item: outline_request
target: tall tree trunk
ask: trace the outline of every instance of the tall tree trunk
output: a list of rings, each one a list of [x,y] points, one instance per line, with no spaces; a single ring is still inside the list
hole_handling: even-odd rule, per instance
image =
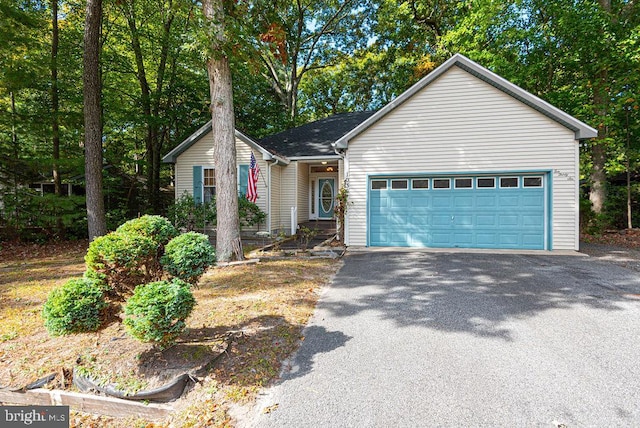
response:
[[[148,82],[136,19],[135,4],[132,2],[123,4],[123,10],[127,20],[131,35],[131,41],[136,63],[137,76],[141,91],[141,101],[147,129],[145,145],[147,189],[147,199],[153,213],[160,213],[160,178],[161,156],[163,141],[160,131],[159,120],[161,103],[167,60],[169,52],[170,34],[173,21],[175,17],[175,12],[172,6],[172,1],[168,1],[167,10],[168,15],[163,24],[163,32],[160,53],[160,59],[156,75],[156,87],[153,91]]]
[[[627,187],[627,228],[631,230],[633,226],[632,221],[632,203],[631,180],[631,154],[630,150],[631,142],[631,138],[629,118],[629,107],[625,107],[625,116],[626,138],[626,148],[625,159]]]
[[[598,214],[602,213],[607,196],[606,187],[606,177],[605,168],[607,156],[606,149],[606,140],[608,136],[608,127],[607,123],[608,107],[608,73],[605,64],[602,69],[596,74],[593,87],[593,101],[599,121],[598,130],[598,135],[591,148],[592,166],[592,170],[590,178],[591,184],[591,188],[589,196],[594,212]],[[611,0],[598,0],[601,7],[608,16],[611,12]],[[604,37],[603,33],[600,37]]]
[[[85,137],[85,162],[86,196],[89,240],[106,234],[106,222],[103,193],[102,166],[102,159],[101,92],[99,62],[102,9],[102,0],[87,0],[84,36],[83,74],[84,115]]]
[[[53,170],[54,190],[56,195],[62,195],[62,189],[59,163],[60,157],[59,115],[59,102],[58,79],[58,66],[57,62],[59,39],[58,14],[58,0],[51,0],[52,18],[52,33],[51,56],[51,91],[52,113],[52,144]]]
[[[18,142],[16,122],[17,112],[16,108],[15,95],[13,89],[10,93],[11,105],[11,111],[12,145],[14,160],[13,158],[14,166],[15,167],[11,168],[13,175],[13,189],[14,195],[17,199],[18,191],[18,186],[19,182],[18,178],[18,174],[16,170],[19,162],[20,148]]]
[[[224,53],[225,35],[224,12],[222,0],[203,0],[203,10],[206,17],[210,22],[211,56],[207,63],[210,87],[212,122],[212,133],[214,140],[214,157],[216,188],[217,225],[216,242],[216,253],[218,261],[226,262],[234,260],[243,260],[243,256],[239,225],[236,163],[235,130],[232,89],[232,82],[228,58]]]

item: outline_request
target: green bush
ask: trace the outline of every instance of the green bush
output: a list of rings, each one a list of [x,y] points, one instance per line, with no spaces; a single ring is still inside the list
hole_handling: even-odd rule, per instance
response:
[[[90,279],[96,280],[104,283],[111,293],[120,298],[130,294],[137,285],[159,279],[162,274],[157,258],[158,244],[152,239],[136,233],[112,232],[104,236],[99,237],[92,241],[85,257],[87,269],[85,276]]]
[[[194,198],[185,191],[168,210],[168,215],[174,225],[177,229],[189,232],[198,229],[203,230],[207,223],[215,224],[215,205],[210,203],[196,204]]]
[[[159,247],[163,247],[173,238],[178,235],[178,232],[168,219],[155,215],[145,215],[141,217],[127,221],[117,228],[116,232],[131,234],[133,233],[142,235],[155,241]]]
[[[206,235],[194,232],[189,232],[172,239],[166,246],[165,253],[160,260],[162,267],[171,275],[193,284],[197,282],[208,266],[209,266],[215,261],[215,251]]]
[[[258,205],[250,201],[244,197],[239,197],[239,215],[241,226],[251,226],[258,225],[265,221],[266,215],[258,206]]]
[[[61,287],[54,289],[49,295],[44,305],[42,314],[45,321],[45,326],[49,333],[54,336],[76,333],[94,331],[100,327],[102,310],[107,307],[102,290],[95,282],[87,278],[69,280]]]
[[[207,225],[215,225],[217,221],[217,213],[215,199],[211,203],[196,204],[194,198],[186,192],[169,208],[169,216],[176,228],[187,231],[202,230]],[[238,200],[238,208],[240,223],[241,227],[248,227],[261,224],[266,220],[266,214],[255,203],[248,201],[245,196],[240,196]]]
[[[136,288],[134,294],[129,298],[125,307],[125,315],[124,324],[127,328],[128,333],[137,339],[144,342],[151,342],[162,348],[172,345],[186,327],[184,320],[189,316],[195,304],[195,300],[187,283],[176,278],[170,281],[160,281],[142,285]]]

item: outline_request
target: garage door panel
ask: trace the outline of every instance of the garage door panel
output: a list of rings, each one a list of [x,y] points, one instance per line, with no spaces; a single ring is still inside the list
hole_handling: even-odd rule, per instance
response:
[[[470,215],[454,215],[452,224],[456,226],[468,226],[472,227],[473,225],[473,216],[469,214]]]
[[[520,203],[520,199],[518,195],[514,195],[504,196],[501,195],[499,198],[499,207],[502,208],[510,208],[514,207],[515,208],[519,207]],[[507,191],[513,191],[515,190],[510,189]]]
[[[428,226],[430,224],[429,217],[428,215],[411,215],[409,218],[409,223],[419,228],[420,227]]]
[[[518,245],[520,236],[518,233],[500,233],[499,235],[498,244],[510,247],[514,247]]]
[[[436,209],[451,208],[452,204],[452,197],[449,195],[440,195],[436,196],[433,196],[432,203],[433,201],[433,208]],[[447,192],[447,190],[435,190],[438,192]]]
[[[487,208],[492,210],[497,207],[497,196],[489,196],[479,195],[475,197],[476,204],[476,208],[483,209]],[[487,191],[482,189],[478,189],[478,192],[482,192]]]
[[[481,227],[492,226],[496,226],[497,224],[497,215],[493,214],[483,214],[481,215],[476,215],[476,226]]]
[[[469,246],[473,244],[474,243],[473,234],[471,233],[454,233],[453,236],[454,242],[458,245],[462,245]]]
[[[447,247],[451,247],[451,234],[447,233],[433,232],[432,235],[432,244],[437,247],[440,246]]]
[[[543,239],[539,234],[528,234],[524,233],[522,236],[523,241],[522,242],[523,246],[526,248],[530,248],[534,249],[539,248],[544,244]]]
[[[388,207],[388,197],[384,195],[381,195],[380,192],[376,192],[375,194],[374,192],[375,197],[374,198],[370,198],[370,209],[373,209],[372,210],[384,207]]]
[[[484,233],[480,232],[476,234],[476,242],[479,247],[492,248],[497,246],[497,233]]]
[[[451,216],[449,215],[433,214],[432,217],[432,226],[442,226],[447,227],[451,225]]]
[[[543,195],[523,195],[521,204],[523,207],[543,210],[544,206],[544,202]]]
[[[517,226],[518,224],[519,216],[516,214],[513,214],[509,215],[500,215],[499,218],[499,224],[501,227],[510,226]]]
[[[457,208],[472,208],[474,204],[474,199],[472,195],[468,195],[466,196],[455,196],[454,199],[454,206]]]
[[[411,208],[427,208],[431,206],[431,197],[423,191],[424,192],[412,192],[411,199]]]
[[[432,187],[425,189],[390,189],[369,191],[369,246],[384,246],[502,248],[544,249],[545,244],[546,193],[544,188],[494,188],[436,189]]]
[[[411,246],[416,247],[426,247],[431,245],[431,234],[427,233],[413,233],[411,236]]]
[[[523,227],[542,227],[543,225],[543,218],[539,215],[533,215],[527,214],[529,215],[522,215],[522,223]]]

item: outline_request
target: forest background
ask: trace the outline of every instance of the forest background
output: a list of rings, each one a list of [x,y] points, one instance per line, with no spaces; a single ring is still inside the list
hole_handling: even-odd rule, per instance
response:
[[[466,56],[599,130],[598,137],[581,144],[581,225],[592,233],[611,228],[630,228],[639,224],[640,164],[640,4],[633,0],[480,0],[458,1],[420,0],[225,0],[236,124],[237,128],[257,138],[336,113],[379,109],[458,51]],[[56,236],[85,237],[87,232],[84,192],[83,51],[85,4],[82,0],[0,0],[0,228],[5,236],[42,239]],[[164,214],[173,200],[171,166],[161,163],[162,156],[211,118],[207,68],[208,24],[200,3],[187,0],[103,0],[100,40],[100,66],[104,196],[109,229],[143,213]]]

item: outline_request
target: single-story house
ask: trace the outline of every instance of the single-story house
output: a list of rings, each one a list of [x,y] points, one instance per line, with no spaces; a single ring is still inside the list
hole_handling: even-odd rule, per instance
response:
[[[240,192],[246,179],[251,151],[256,155],[261,172],[258,204],[269,216],[262,230],[295,232],[296,225],[314,219],[332,219],[336,193],[339,185],[348,187],[348,208],[345,221],[345,243],[350,246],[381,246],[498,248],[503,249],[578,250],[579,219],[578,187],[579,181],[578,142],[597,136],[596,130],[458,53],[377,112],[340,114],[273,135],[257,141],[239,132],[236,137]],[[210,122],[166,155],[163,161],[175,164],[176,196],[188,191],[198,200],[206,200],[214,190],[211,127]]]

